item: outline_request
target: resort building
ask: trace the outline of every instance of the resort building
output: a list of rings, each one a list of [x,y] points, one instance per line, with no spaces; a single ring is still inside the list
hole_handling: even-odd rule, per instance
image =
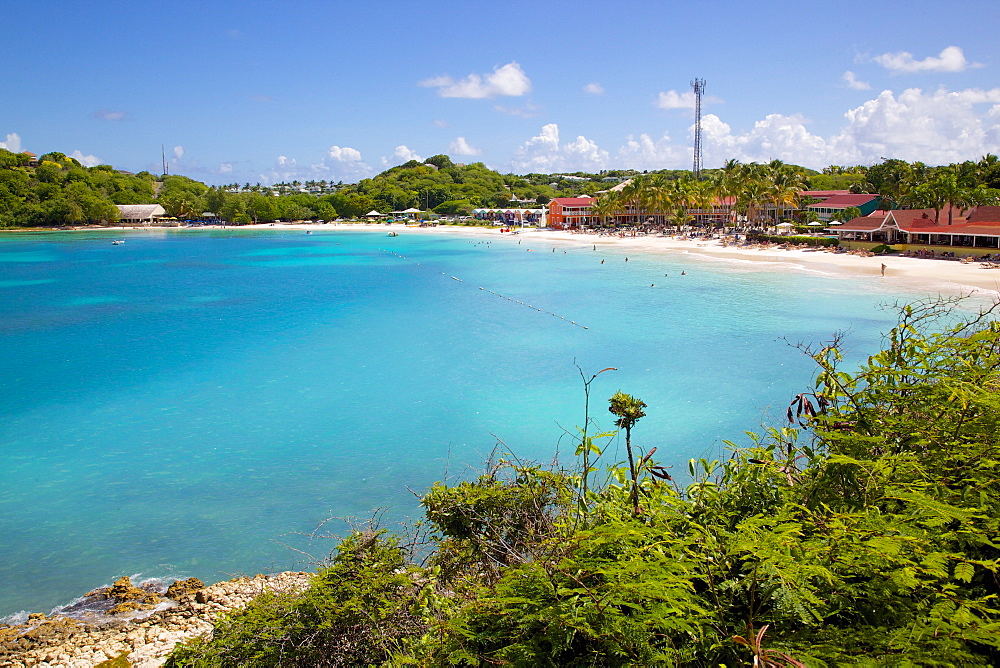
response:
[[[139,204],[135,205],[115,205],[119,211],[119,221],[123,224],[133,224],[150,225],[162,218],[166,215],[165,209],[160,205],[156,204]]]
[[[820,202],[809,204],[804,210],[816,212],[819,222],[827,223],[837,218],[837,215],[851,207],[859,209],[863,217],[875,211],[880,199],[878,194],[853,194],[847,191],[838,192],[834,191],[830,196],[823,198]],[[825,191],[804,191],[799,196],[816,198]]]
[[[478,220],[487,220],[504,225],[533,225],[544,226],[545,209],[535,208],[478,208],[472,210],[472,217]]]
[[[902,252],[938,253],[945,250],[958,256],[976,256],[993,253],[1000,249],[1000,206],[982,206],[967,212],[956,208],[936,212],[932,209],[877,211],[867,216],[858,217],[839,226],[828,228],[828,232],[836,234],[842,247],[850,249],[871,247],[882,244],[890,245]]]
[[[549,201],[549,226],[558,229],[578,229],[593,222],[598,222],[592,214],[594,199],[589,196],[570,198],[555,198]]]

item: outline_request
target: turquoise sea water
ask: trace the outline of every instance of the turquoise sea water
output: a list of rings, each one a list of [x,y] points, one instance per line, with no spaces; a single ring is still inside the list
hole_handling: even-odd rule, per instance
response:
[[[876,277],[836,277],[779,267],[677,255],[639,256],[517,237],[410,234],[389,239],[384,232],[203,230],[128,233],[124,245],[111,245],[111,232],[19,234],[0,237],[0,617],[22,610],[46,611],[123,574],[168,578],[195,576],[212,581],[243,574],[303,567],[304,556],[289,546],[323,557],[333,545],[304,537],[328,517],[365,517],[382,507],[387,521],[420,515],[415,493],[441,478],[472,475],[500,439],[522,457],[546,460],[573,452],[568,432],[583,422],[583,391],[577,364],[588,374],[613,366],[593,384],[592,416],[611,428],[605,399],[620,388],[650,405],[633,438],[681,471],[687,458],[722,454],[722,439],[741,440],[743,431],[777,419],[792,396],[809,385],[814,367],[791,343],[821,341],[844,329],[857,356],[873,352],[895,317],[878,306],[896,299]]]

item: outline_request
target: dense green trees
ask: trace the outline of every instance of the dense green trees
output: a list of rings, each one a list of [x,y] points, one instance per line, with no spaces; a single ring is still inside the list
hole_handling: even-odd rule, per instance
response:
[[[718,201],[728,201],[733,205],[729,223],[744,221],[751,224],[765,222],[766,212],[771,210],[775,218],[768,221],[776,224],[779,211],[794,211],[798,206],[799,192],[806,188],[806,177],[803,169],[774,160],[767,164],[746,163],[731,159],[719,170],[710,171],[704,180],[695,180],[687,172],[677,176],[663,172],[634,177],[622,189],[605,192],[595,201],[595,215],[602,219],[624,215],[626,222],[639,224],[651,217],[656,224],[668,223],[678,226],[693,221],[692,211],[710,213]]]
[[[969,161],[936,167],[930,167],[920,162],[908,163],[898,159],[888,159],[879,164],[866,168],[860,167],[856,168],[866,178],[851,188],[856,192],[877,193],[881,195],[881,209],[904,208],[927,208],[935,210],[935,221],[940,222],[940,211],[947,209],[949,225],[953,219],[952,207],[963,209],[997,202],[997,189],[1000,185],[1000,162],[995,155],[988,154],[977,162]]]
[[[722,461],[692,460],[685,485],[652,462],[655,450],[608,470],[606,482],[584,489],[585,471],[551,470],[514,461],[494,463],[478,480],[433,487],[423,499],[432,545],[404,550],[399,539],[377,531],[359,531],[349,536],[306,594],[282,599],[267,598],[220,624],[211,642],[199,641],[174,653],[172,665],[316,665],[317,656],[330,665],[379,665],[684,666],[996,665],[1000,659],[1000,391],[1000,325],[990,314],[965,317],[937,301],[904,307],[882,350],[852,372],[842,369],[840,339],[803,351],[817,362],[815,386],[791,402],[785,423],[768,429]],[[637,399],[617,394],[610,409],[633,432],[643,407]]]
[[[151,201],[154,195],[152,176],[147,173],[132,175],[118,172],[106,164],[86,169],[75,160],[60,153],[49,153],[40,157],[38,167],[32,168],[27,165],[27,156],[0,149],[0,227],[23,225],[60,225],[89,222],[114,221],[119,216],[114,204],[131,204]]]

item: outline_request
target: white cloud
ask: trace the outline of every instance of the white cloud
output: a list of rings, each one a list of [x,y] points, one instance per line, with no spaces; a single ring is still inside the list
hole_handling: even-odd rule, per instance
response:
[[[454,155],[471,156],[482,155],[482,150],[471,146],[463,136],[460,136],[450,143],[450,153]]]
[[[328,149],[325,157],[318,163],[299,166],[296,159],[280,155],[270,170],[257,176],[262,183],[270,183],[315,180],[354,182],[373,175],[373,168],[363,160],[361,152],[353,148],[333,145]]]
[[[732,134],[730,126],[712,113],[702,119],[704,164],[708,166],[719,165],[732,157],[744,161],[766,161],[777,159],[810,167],[825,166],[832,163],[829,157],[834,152],[826,140],[809,132],[802,117],[794,115],[771,114],[756,122],[751,130],[741,134]]]
[[[587,93],[595,95],[603,95],[605,91],[603,87],[598,83],[593,82],[586,84],[582,89]]]
[[[903,51],[895,53],[888,53],[873,57],[874,61],[894,73],[939,72],[960,72],[972,67],[979,67],[983,65],[967,61],[961,48],[956,46],[948,46],[936,57],[930,56],[922,60],[916,60],[911,53]]]
[[[86,167],[93,167],[103,163],[97,156],[91,155],[85,155],[79,150],[75,150],[69,155],[76,160],[82,165]]]
[[[414,160],[422,163],[424,159],[405,145],[396,146],[393,156],[398,159],[407,162]]]
[[[0,148],[16,153],[21,152],[21,137],[16,133],[8,133],[5,138],[6,141],[0,142]]]
[[[854,72],[849,70],[842,75],[842,79],[848,88],[859,90],[870,90],[871,86],[869,83],[858,80]]]
[[[328,150],[328,156],[339,163],[362,162],[362,154],[356,149],[349,147],[341,147],[333,144]]]
[[[517,149],[511,163],[515,173],[539,172],[544,173],[559,171],[599,171],[607,168],[609,160],[608,152],[599,148],[594,142],[583,136],[579,136],[571,142],[564,144],[560,142],[558,125],[554,123],[543,126],[539,135],[531,138]]]
[[[441,128],[447,128],[451,126],[448,122],[442,119],[436,119],[431,123],[435,126]]]
[[[179,161],[183,159],[184,153],[184,149],[182,145],[178,145],[173,147],[173,153],[175,160]]]
[[[973,89],[951,92],[941,89],[929,94],[918,88],[904,90],[897,96],[887,90],[844,115],[849,124],[837,137],[842,149],[849,149],[859,162],[871,162],[883,157],[895,157],[907,160],[919,160],[929,164],[941,164],[976,158],[985,153],[998,151],[998,121],[988,113],[980,115],[973,105],[986,104],[1000,104],[1000,87],[989,90]],[[849,162],[843,159],[838,164]]]
[[[216,171],[220,174],[232,174],[233,170],[233,163],[220,163]]]
[[[114,122],[122,121],[129,117],[128,112],[119,111],[115,111],[104,109],[100,109],[92,114],[92,117],[102,120]]]
[[[674,165],[679,166],[692,161],[692,149],[690,145],[674,143],[666,133],[660,140],[653,140],[649,135],[644,133],[636,137],[628,136],[625,144],[617,150],[615,164],[626,165],[630,168],[639,170],[660,169],[667,165]]]
[[[668,91],[659,93],[655,105],[659,108],[667,110],[678,109],[695,109],[695,96],[692,90],[680,93],[674,90]],[[718,103],[723,101],[715,96],[703,95],[702,100],[703,104],[710,103]]]
[[[679,93],[674,90],[664,92],[660,92],[657,99],[656,106],[662,109],[693,109],[695,105],[695,97],[693,92],[689,92]]]
[[[939,90],[928,93],[914,87],[897,95],[888,90],[846,113],[842,130],[826,137],[810,132],[808,120],[799,115],[770,114],[745,131],[735,131],[716,114],[708,114],[702,117],[703,164],[711,168],[731,159],[762,162],[776,159],[817,169],[832,164],[874,164],[885,158],[898,158],[909,161],[919,160],[932,165],[974,160],[987,153],[1000,153],[1000,87],[991,89]],[[610,167],[641,169],[691,168],[693,125],[684,140],[675,140],[666,134],[655,140],[646,133],[627,137],[625,143],[613,151],[614,161],[609,161],[609,152],[582,136],[567,144],[561,143],[558,126],[551,123],[517,149],[511,164],[513,172],[597,171]]]
[[[420,86],[438,88],[438,96],[445,97],[480,99],[501,96],[522,96],[531,91],[531,82],[516,61],[496,67],[492,73],[484,75],[471,74],[463,79],[457,81],[447,76],[436,77],[419,82]]]

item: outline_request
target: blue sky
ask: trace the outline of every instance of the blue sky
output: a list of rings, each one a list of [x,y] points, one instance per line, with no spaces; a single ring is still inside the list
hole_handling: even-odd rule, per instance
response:
[[[502,172],[555,172],[576,170],[690,168],[693,115],[689,83],[695,76],[707,80],[703,112],[704,166],[714,168],[730,158],[764,161],[774,158],[815,168],[833,164],[871,164],[887,156],[943,164],[1000,152],[1000,3],[993,1],[913,2],[544,2],[238,2],[212,0],[159,2],[9,0],[4,7],[5,38],[0,43],[0,146],[10,149],[72,154],[87,165],[106,163],[131,171],[161,172],[161,145],[165,146],[171,171],[210,183],[327,180],[352,182],[411,159],[446,153],[459,162],[481,161]]]

